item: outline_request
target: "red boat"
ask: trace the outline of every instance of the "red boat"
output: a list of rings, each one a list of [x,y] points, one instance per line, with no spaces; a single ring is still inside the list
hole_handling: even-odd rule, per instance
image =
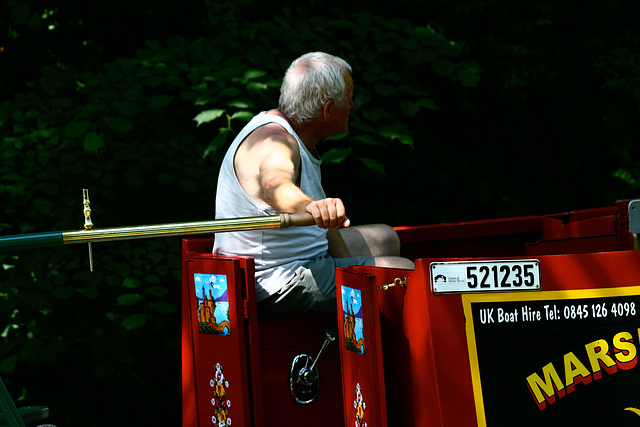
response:
[[[608,207],[550,215],[396,228],[403,245],[403,256],[416,260],[416,270],[358,267],[337,270],[337,316],[314,314],[279,317],[260,317],[256,308],[253,259],[240,257],[220,257],[211,255],[212,238],[183,239],[182,334],[183,426],[404,426],[495,426],[640,425],[640,368],[637,363],[640,340],[640,257],[636,235],[640,226],[637,201],[622,201]]]

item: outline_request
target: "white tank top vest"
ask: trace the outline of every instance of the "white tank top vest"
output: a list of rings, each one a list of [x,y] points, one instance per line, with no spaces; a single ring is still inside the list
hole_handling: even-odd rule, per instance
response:
[[[256,273],[256,290],[258,302],[275,293],[293,277],[295,270],[307,260],[325,255],[328,250],[326,231],[316,226],[281,228],[250,231],[216,233],[213,254],[250,256],[255,259]],[[245,193],[235,174],[234,161],[235,154],[242,141],[253,131],[259,127],[269,123],[277,123],[294,136],[298,143],[301,158],[300,185],[301,190],[310,197],[317,200],[326,197],[321,185],[320,160],[311,154],[287,121],[278,116],[263,113],[254,117],[233,141],[223,160],[219,175],[216,196],[216,219],[220,219],[274,215],[279,213],[270,206],[256,202]]]

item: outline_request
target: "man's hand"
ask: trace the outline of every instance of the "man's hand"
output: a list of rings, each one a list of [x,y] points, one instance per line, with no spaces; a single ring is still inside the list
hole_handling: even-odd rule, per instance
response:
[[[345,208],[341,200],[337,198],[327,198],[324,199],[313,201],[306,206],[305,211],[312,215],[318,227],[325,229],[329,228],[348,227],[350,224],[350,220],[346,217]]]

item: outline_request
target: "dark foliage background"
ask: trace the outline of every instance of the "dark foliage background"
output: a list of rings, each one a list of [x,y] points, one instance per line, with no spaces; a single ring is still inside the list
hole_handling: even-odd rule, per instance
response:
[[[82,188],[90,189],[94,224],[101,227],[211,219],[218,166],[228,142],[255,112],[274,107],[282,74],[293,58],[318,49],[342,56],[354,66],[357,110],[353,111],[350,134],[322,144],[326,193],[344,199],[353,223],[378,222],[407,225],[546,213],[607,205],[618,199],[638,197],[640,173],[638,137],[640,82],[638,3],[626,1],[580,1],[436,0],[420,5],[404,0],[378,11],[357,1],[336,8],[327,1],[287,2],[267,8],[251,0],[227,2],[76,1],[3,0],[0,7],[0,235],[82,228]],[[0,253],[0,373],[19,405],[48,404],[55,424],[70,426],[178,425],[180,417],[179,303],[180,245],[178,238],[94,244],[96,271],[89,274],[86,249],[76,246]]]

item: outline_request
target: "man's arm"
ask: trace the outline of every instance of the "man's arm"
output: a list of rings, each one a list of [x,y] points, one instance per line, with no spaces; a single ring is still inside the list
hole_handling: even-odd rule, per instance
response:
[[[261,150],[264,154],[260,160],[259,165],[260,181],[264,200],[279,212],[294,213],[308,212],[313,216],[318,226],[322,228],[332,228],[350,225],[345,213],[344,205],[340,199],[330,198],[315,200],[306,195],[296,184],[300,162],[298,147],[296,141],[291,142],[283,138],[279,140],[271,137],[270,140],[264,142],[270,147],[266,150]]]

